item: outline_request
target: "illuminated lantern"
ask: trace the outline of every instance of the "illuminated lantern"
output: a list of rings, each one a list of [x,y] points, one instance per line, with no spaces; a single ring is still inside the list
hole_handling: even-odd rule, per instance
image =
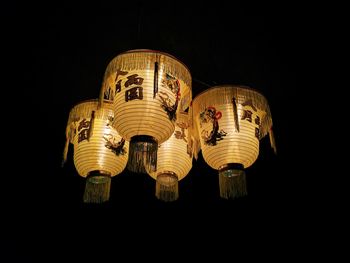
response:
[[[171,137],[165,142],[161,144],[158,150],[157,170],[154,172],[150,172],[149,175],[156,180],[156,197],[161,200],[166,201],[174,201],[178,199],[178,182],[187,175],[192,167],[193,143],[192,137],[189,131],[190,123],[189,117],[187,113],[183,113],[178,115],[175,127],[175,131]]]
[[[129,143],[122,138],[111,125],[114,118],[113,108],[111,103],[105,102],[102,107],[98,107],[98,100],[89,100],[81,103],[75,106],[70,112],[66,132],[67,139],[64,154],[64,161],[66,160],[69,142],[74,145],[74,164],[79,175],[87,179],[83,198],[85,203],[101,203],[109,200],[111,180],[111,177],[121,173],[127,165],[127,154]]]
[[[131,50],[115,57],[109,64],[105,72],[103,86],[101,90],[101,99],[112,101],[115,115],[115,120],[113,126],[123,138],[130,142],[130,147],[128,165],[130,171],[137,172],[156,171],[158,145],[166,141],[173,133],[178,112],[183,112],[188,108],[191,96],[191,76],[189,71],[184,64],[169,54],[150,50]]]
[[[246,179],[244,169],[252,165],[258,157],[259,151],[259,140],[269,133],[272,147],[276,150],[272,132],[272,119],[268,103],[264,96],[254,90],[244,86],[232,86],[226,85],[211,88],[199,94],[193,101],[193,116],[195,128],[197,131],[197,140],[200,140],[200,145],[202,150],[203,158],[209,166],[219,171],[219,177],[220,195],[222,198],[231,199],[247,194],[246,183]]]

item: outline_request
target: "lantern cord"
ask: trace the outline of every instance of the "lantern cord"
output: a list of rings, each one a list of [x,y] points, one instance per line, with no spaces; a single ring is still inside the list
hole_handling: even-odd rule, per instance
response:
[[[233,112],[235,125],[235,129],[237,133],[238,132],[240,131],[239,124],[238,116],[237,107],[236,101],[235,97],[232,98]]]
[[[275,154],[277,154],[277,150],[274,134],[271,126],[271,129],[269,131],[270,144],[273,149]]]
[[[207,83],[205,83],[205,82],[193,77],[192,76],[193,81],[194,81],[201,84],[202,85],[206,86],[207,87],[211,87],[214,86]]]

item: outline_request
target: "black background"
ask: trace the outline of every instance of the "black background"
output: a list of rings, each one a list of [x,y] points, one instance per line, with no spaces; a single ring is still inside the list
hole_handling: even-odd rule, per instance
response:
[[[14,105],[9,126],[15,130],[15,145],[9,139],[8,162],[12,169],[9,188],[5,187],[8,230],[8,256],[33,259],[49,257],[87,259],[102,254],[117,258],[125,255],[133,260],[143,248],[149,248],[148,252],[139,254],[145,259],[153,259],[170,252],[171,258],[186,253],[196,256],[214,255],[227,257],[236,251],[236,243],[253,251],[266,245],[268,249],[261,255],[275,256],[273,250],[285,251],[288,256],[308,250],[307,239],[315,235],[309,218],[316,206],[307,197],[307,178],[302,178],[306,168],[305,158],[309,153],[301,142],[313,132],[305,128],[302,137],[300,129],[306,121],[301,97],[312,93],[314,71],[310,65],[318,52],[314,39],[321,27],[316,22],[317,6],[310,8],[301,4],[237,3],[214,2],[194,5],[187,2],[125,2],[101,3],[18,4],[9,5],[4,8],[4,17],[13,22],[12,27],[5,27],[8,63],[11,75],[8,89]],[[85,181],[77,175],[72,159],[72,147],[65,168],[60,167],[65,139],[65,128],[70,109],[80,101],[98,97],[105,68],[111,59],[122,52],[137,48],[159,50],[173,55],[187,65],[193,77],[193,96],[211,86],[225,84],[247,85],[262,92],[269,101],[279,155],[274,155],[267,136],[261,141],[259,159],[246,171],[248,183],[248,196],[234,201],[227,201],[219,198],[217,171],[210,168],[200,155],[189,174],[180,183],[180,199],[173,203],[162,203],[154,197],[155,181],[149,176],[131,173],[126,170],[112,180],[110,202],[100,205],[83,204],[82,199]],[[286,244],[295,237],[300,241],[299,246],[290,247]],[[302,226],[311,226],[306,232],[300,231]],[[130,247],[134,253],[126,252]]]

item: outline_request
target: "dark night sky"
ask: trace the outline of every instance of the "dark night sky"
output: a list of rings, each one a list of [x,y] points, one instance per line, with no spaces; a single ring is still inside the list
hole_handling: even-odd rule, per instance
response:
[[[293,233],[293,226],[301,221],[305,194],[302,184],[294,179],[296,170],[302,169],[303,163],[295,166],[306,152],[298,153],[298,130],[295,125],[300,108],[296,105],[297,91],[309,92],[305,73],[311,59],[309,38],[313,23],[307,23],[311,14],[303,5],[244,4],[215,2],[191,7],[178,1],[148,4],[125,1],[111,5],[86,3],[82,6],[61,3],[57,5],[13,5],[6,10],[12,19],[19,21],[9,33],[17,59],[12,66],[18,70],[18,60],[25,65],[15,76],[15,83],[20,83],[27,118],[21,120],[22,127],[26,127],[26,136],[30,139],[26,148],[24,161],[16,165],[15,188],[11,204],[9,221],[17,226],[12,232],[14,251],[26,258],[37,258],[41,249],[52,255],[63,256],[71,252],[79,258],[89,244],[106,242],[106,237],[115,239],[107,248],[116,250],[112,254],[125,253],[124,249],[132,245],[140,248],[147,245],[151,238],[157,240],[155,250],[165,248],[162,237],[169,226],[177,237],[184,240],[184,249],[190,251],[191,242],[195,242],[205,248],[227,236],[235,240],[250,241],[254,244],[264,241],[264,237],[270,235],[275,242]],[[98,97],[105,68],[112,58],[124,51],[139,48],[159,50],[174,55],[188,66],[193,77],[193,96],[210,86],[224,84],[240,84],[250,86],[262,92],[268,100],[271,108],[278,151],[278,156],[274,155],[267,136],[262,140],[259,158],[255,164],[246,170],[248,183],[248,196],[237,201],[227,201],[219,198],[217,172],[206,165],[201,156],[198,161],[194,161],[191,173],[180,182],[180,199],[174,203],[164,204],[154,197],[154,180],[149,176],[124,172],[112,180],[111,198],[109,202],[99,206],[82,204],[82,197],[85,181],[75,173],[71,154],[65,168],[60,167],[65,138],[65,127],[70,109],[80,101]],[[223,244],[223,249],[230,251],[230,246]],[[31,236],[38,236],[38,241],[32,241]],[[18,136],[23,136],[21,128]]]

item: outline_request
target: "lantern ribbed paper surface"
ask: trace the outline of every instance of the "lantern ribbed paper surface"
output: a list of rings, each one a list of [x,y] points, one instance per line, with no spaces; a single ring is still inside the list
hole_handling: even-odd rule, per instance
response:
[[[143,165],[145,164],[149,170],[155,170],[157,145],[167,140],[174,133],[174,126],[178,112],[184,111],[189,105],[191,97],[191,76],[189,71],[185,65],[170,55],[164,53],[148,50],[133,50],[121,54],[114,58],[109,64],[105,73],[103,86],[101,94],[101,98],[112,101],[116,118],[113,125],[120,135],[130,142],[130,151],[128,169],[137,172],[145,171]]]
[[[178,182],[187,175],[192,167],[192,162],[193,148],[192,150],[193,140],[191,135],[189,132],[190,123],[188,114],[184,113],[179,115],[176,122],[175,131],[171,137],[165,142],[161,144],[158,150],[157,171],[149,173],[151,177],[157,180],[156,187],[156,194],[157,198],[166,201],[173,201],[178,199]]]
[[[101,202],[109,200],[110,178],[122,172],[126,166],[127,160],[128,142],[121,137],[111,125],[114,115],[111,103],[105,102],[102,107],[98,108],[98,100],[92,100],[78,104],[71,110],[67,127],[67,137],[74,146],[74,164],[79,175],[87,178],[84,200],[87,202]]]
[[[241,195],[245,195],[246,190],[239,190],[244,188],[240,184],[245,184],[245,179],[239,178],[239,170],[251,166],[257,158],[259,153],[259,140],[269,132],[272,126],[272,119],[267,101],[264,96],[256,91],[244,86],[231,86],[227,85],[214,87],[198,95],[193,102],[193,116],[197,131],[197,139],[200,143],[204,159],[211,167],[220,171],[220,192],[222,197],[227,198],[233,198]]]

